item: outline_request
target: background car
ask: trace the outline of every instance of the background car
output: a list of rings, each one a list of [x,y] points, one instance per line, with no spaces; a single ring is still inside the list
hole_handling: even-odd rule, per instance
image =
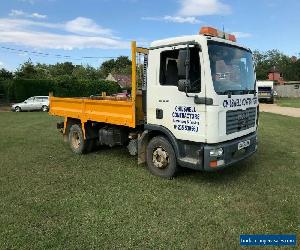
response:
[[[47,112],[49,108],[49,97],[47,96],[35,96],[29,98],[23,102],[14,104],[11,106],[12,111],[18,112],[25,111],[29,111],[40,110],[44,112]]]

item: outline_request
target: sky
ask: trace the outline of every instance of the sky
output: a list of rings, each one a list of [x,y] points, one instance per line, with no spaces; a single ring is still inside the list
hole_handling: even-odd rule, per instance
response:
[[[53,63],[71,61],[75,64],[90,65],[98,68],[104,60],[122,55],[130,55],[130,40],[136,40],[138,45],[146,47],[154,40],[177,36],[197,34],[201,26],[212,26],[236,35],[238,43],[242,44],[254,50],[265,51],[271,49],[277,49],[291,56],[300,56],[300,34],[299,30],[300,20],[300,1],[295,0],[162,0],[35,0],[0,0],[0,68],[4,67],[9,70],[14,70],[30,58],[33,63]]]

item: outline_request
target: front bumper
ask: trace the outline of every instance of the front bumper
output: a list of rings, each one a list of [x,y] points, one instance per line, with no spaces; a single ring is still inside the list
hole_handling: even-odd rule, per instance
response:
[[[203,152],[203,169],[206,171],[212,171],[224,168],[245,159],[249,157],[257,151],[257,134],[256,132],[249,135],[226,142],[214,144],[208,144],[204,145]],[[210,156],[210,151],[216,148],[223,148],[223,155],[218,157],[214,156]],[[238,146],[240,142],[248,141],[249,139],[250,143],[248,147],[238,150]],[[216,166],[212,166],[211,162],[217,162],[220,163]]]

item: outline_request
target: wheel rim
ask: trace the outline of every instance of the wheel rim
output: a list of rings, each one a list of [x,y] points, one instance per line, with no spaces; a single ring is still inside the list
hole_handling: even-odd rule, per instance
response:
[[[16,107],[15,110],[16,112],[20,112],[20,108],[18,107]]]
[[[46,112],[47,111],[47,107],[45,106],[43,106],[42,111]]]
[[[71,141],[72,147],[78,149],[80,146],[80,138],[78,133],[77,132],[73,132],[71,137]]]
[[[152,160],[155,167],[162,169],[166,168],[169,164],[169,155],[167,151],[163,148],[161,147],[157,147],[153,152]]]

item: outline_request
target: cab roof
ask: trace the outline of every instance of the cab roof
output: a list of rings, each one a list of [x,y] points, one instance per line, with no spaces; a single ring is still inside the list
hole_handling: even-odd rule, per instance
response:
[[[171,46],[175,44],[185,43],[194,41],[197,42],[201,39],[206,40],[211,40],[219,42],[226,44],[234,45],[235,46],[251,51],[248,47],[241,45],[235,42],[233,42],[229,40],[216,37],[208,36],[199,34],[197,35],[190,35],[184,36],[174,37],[158,40],[155,41],[151,43],[150,48],[151,49],[155,49],[161,47],[166,47],[169,45]]]

